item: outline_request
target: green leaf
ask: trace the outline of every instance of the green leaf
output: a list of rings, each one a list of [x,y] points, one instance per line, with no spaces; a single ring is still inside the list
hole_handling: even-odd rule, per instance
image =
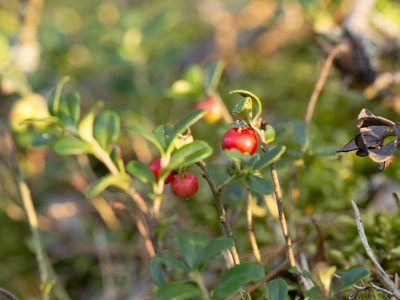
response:
[[[125,173],[125,166],[123,161],[122,158],[121,150],[119,146],[115,144],[114,146],[113,144],[112,150],[110,154],[110,156],[113,162],[118,169],[120,173]]]
[[[328,300],[317,287],[314,287],[306,291],[305,292],[304,294],[312,300]]]
[[[184,300],[191,299],[196,296],[200,296],[202,293],[195,282],[169,282],[161,285],[155,292],[155,296],[157,300]]]
[[[187,115],[176,123],[169,137],[168,142],[167,151],[165,152],[172,152],[174,145],[173,141],[176,138],[185,131],[192,125],[202,118],[204,115],[206,111],[204,110],[195,110]]]
[[[162,257],[161,256],[161,261],[167,266],[178,269],[183,270],[181,271],[187,272],[188,270],[185,264],[180,261],[172,256],[168,253],[164,253]]]
[[[203,250],[199,259],[198,264],[204,266],[207,262],[207,261],[216,256],[220,254],[224,251],[231,249],[234,245],[232,239],[225,237],[219,237],[221,238],[217,238],[210,241]]]
[[[195,163],[208,157],[212,154],[212,149],[206,142],[198,140],[186,145],[172,153],[170,161],[167,167],[161,170],[159,179],[164,178],[165,175],[170,173],[172,170],[188,166]]]
[[[201,232],[197,232],[181,231],[178,235],[178,243],[183,257],[190,270],[194,270],[198,267],[197,265],[202,252],[208,243],[208,239],[207,235]]]
[[[223,273],[222,275],[216,284],[212,293],[213,298],[223,298],[228,296],[232,294],[241,289],[241,288],[247,281],[257,282],[261,281],[264,277],[264,268],[260,264],[254,263],[242,263],[237,265]]]
[[[308,147],[309,145],[309,141],[308,132],[304,122],[303,122],[299,120],[294,120],[290,123],[292,123],[294,127],[294,132],[293,139],[294,141],[300,149],[301,151],[305,151]]]
[[[71,77],[67,76],[62,79],[51,93],[48,100],[48,105],[49,113],[53,116],[57,116],[57,115],[59,111],[59,105],[61,93],[62,89],[66,82],[70,80],[70,78]]]
[[[166,124],[164,125],[160,125],[154,128],[152,132],[156,137],[160,144],[162,145],[163,149],[166,149],[167,147],[167,143],[169,136],[171,133],[173,129],[173,126],[170,124]]]
[[[353,268],[352,268],[344,273],[339,280],[340,284],[340,291],[347,289],[353,285],[357,284],[359,280],[364,278],[370,276],[370,272],[366,267],[362,266],[357,266]]]
[[[204,70],[203,83],[204,90],[208,92],[209,93],[211,93],[215,91],[217,87],[224,68],[225,67],[225,63],[221,60],[217,60],[212,62],[205,66]]]
[[[119,115],[112,111],[107,110],[102,112],[95,116],[93,127],[93,135],[103,149],[110,152],[110,144],[115,144],[118,138],[120,129],[120,120]]]
[[[87,198],[93,198],[100,194],[102,192],[109,187],[114,187],[125,191],[129,187],[130,181],[130,177],[126,174],[111,174],[101,178],[95,182],[90,184],[85,187],[84,191]]]
[[[237,93],[244,97],[249,97],[251,98],[253,102],[257,103],[257,112],[254,118],[255,119],[260,115],[262,111],[262,107],[260,99],[254,94],[248,91],[244,90],[236,90],[232,91],[228,94],[235,94]]]
[[[223,154],[229,159],[235,162],[239,162],[240,163],[244,162],[244,163],[248,161],[246,159],[245,154],[234,148],[232,148],[228,150],[223,150]]]
[[[249,168],[254,168],[254,167],[259,161],[260,157],[258,153],[256,153],[252,155],[251,155],[248,153],[246,153],[246,154],[251,157],[250,158],[247,163],[247,164]]]
[[[100,109],[105,105],[102,101],[98,101],[93,105],[88,113],[83,117],[78,126],[78,131],[81,138],[86,141],[91,142],[93,139],[93,125],[95,116]]]
[[[130,161],[126,166],[126,170],[133,176],[137,178],[143,182],[144,183],[149,184],[154,187],[156,184],[156,180],[154,175],[147,166],[142,163],[138,161]]]
[[[268,180],[262,177],[254,176],[255,175],[250,175],[245,177],[245,180],[247,185],[250,189],[253,192],[267,195],[272,193],[273,191],[272,183]]]
[[[132,131],[146,139],[156,146],[160,152],[160,153],[162,157],[165,153],[165,151],[160,142],[157,138],[155,134],[149,131],[149,130],[138,124],[128,124],[124,127],[128,130]]]
[[[72,137],[63,137],[55,141],[53,148],[55,152],[61,155],[70,155],[89,154],[93,153],[93,149],[92,149],[91,145],[80,139]]]
[[[279,159],[281,155],[285,152],[286,148],[285,146],[278,146],[274,148],[267,152],[263,155],[255,166],[255,169],[261,170],[268,166],[273,162],[274,162]]]
[[[252,100],[250,97],[244,98],[246,99],[241,100],[241,102],[236,105],[232,111],[233,114],[239,119],[247,123],[250,123],[252,119]]]
[[[42,133],[34,138],[31,145],[33,149],[34,148],[37,148],[43,146],[45,146],[51,144],[56,140],[56,136],[55,135],[51,135],[47,133]]]
[[[76,92],[71,92],[64,95],[60,96],[59,110],[57,114],[64,124],[73,126],[75,127],[78,123],[80,115],[80,94]]]
[[[287,285],[285,281],[281,279],[276,279],[269,282],[268,287],[268,299],[271,300],[285,300],[288,293],[288,289]]]
[[[152,257],[149,263],[149,266],[150,274],[154,282],[158,285],[160,285],[164,283],[163,269],[161,263],[161,258],[157,255],[156,255]]]

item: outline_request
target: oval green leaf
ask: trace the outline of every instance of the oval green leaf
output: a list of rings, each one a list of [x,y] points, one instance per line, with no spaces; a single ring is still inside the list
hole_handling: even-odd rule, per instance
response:
[[[197,263],[199,266],[203,266],[212,258],[220,254],[224,251],[231,249],[234,245],[233,240],[229,238],[225,237],[219,237],[221,238],[217,238],[210,241],[203,250]]]
[[[165,151],[161,144],[157,138],[155,134],[150,131],[142,126],[138,124],[132,124],[134,123],[125,125],[125,128],[138,134],[149,141],[155,146],[157,147],[157,148],[160,152],[160,153],[162,157],[165,153]]]
[[[188,144],[177,150],[172,153],[170,161],[167,167],[160,172],[160,179],[163,178],[173,170],[193,164],[208,157],[212,154],[212,149],[206,142],[202,141],[195,141],[189,144]]]
[[[274,148],[267,152],[263,155],[255,166],[255,169],[261,170],[268,166],[273,162],[274,162],[279,159],[281,155],[285,152],[286,148],[285,146],[278,146]]]
[[[155,292],[155,296],[157,300],[184,300],[191,299],[196,296],[200,296],[202,293],[195,282],[169,282],[161,285]]]
[[[164,271],[161,264],[161,259],[157,254],[150,259],[149,265],[150,275],[155,283],[158,285],[160,285],[164,283],[165,282],[164,279],[163,273]]]
[[[201,232],[180,231],[178,235],[178,242],[180,250],[184,259],[190,270],[196,269],[199,259],[201,256],[204,249],[208,243],[208,239],[207,235]]]
[[[214,92],[216,89],[223,71],[225,64],[222,60],[216,60],[206,65],[204,69],[203,84],[204,90],[210,93]]]
[[[275,279],[268,283],[268,299],[271,300],[285,300],[288,293],[288,289],[287,285],[285,281],[281,279]]]
[[[59,110],[57,114],[62,122],[67,125],[73,126],[75,127],[78,123],[80,115],[80,94],[76,92],[71,92],[64,95],[60,96]]]
[[[172,152],[174,145],[174,139],[178,137],[178,135],[183,133],[185,131],[192,125],[202,118],[206,112],[205,110],[195,110],[187,115],[176,123],[169,137],[168,142],[167,151],[165,152]]]
[[[156,180],[154,175],[147,166],[142,163],[138,161],[130,161],[126,166],[126,170],[133,176],[137,178],[143,182],[144,183],[152,185],[150,186],[155,186],[156,184]]]
[[[73,137],[63,137],[61,138],[56,140],[54,144],[53,148],[55,152],[61,155],[71,155],[88,154],[92,154],[93,152],[91,145],[80,139]]]
[[[340,279],[340,291],[347,289],[358,282],[359,280],[364,278],[370,276],[370,270],[363,266],[357,266],[355,267],[350,269],[343,274]]]
[[[110,152],[110,144],[115,144],[118,138],[120,129],[120,120],[119,115],[112,111],[107,110],[103,111],[97,115],[95,117],[93,125],[93,135],[103,149]]]
[[[125,191],[128,189],[130,183],[130,179],[128,175],[126,174],[111,174],[101,178],[95,182],[85,186],[84,193],[85,191],[85,196],[90,199],[95,197],[109,187],[114,187],[122,190]]]
[[[228,94],[233,94],[237,93],[244,97],[249,97],[253,100],[252,101],[257,103],[257,112],[254,118],[255,119],[259,117],[262,111],[262,107],[260,99],[254,94],[248,91],[244,90],[235,90],[233,91],[232,91]]]
[[[264,268],[260,264],[254,263],[242,263],[237,265],[223,273],[222,275],[216,284],[214,289],[212,293],[213,298],[223,298],[228,296],[232,294],[241,289],[241,287],[249,281],[256,282],[261,281],[264,277]]]
[[[259,177],[254,175],[250,175],[245,177],[245,180],[248,187],[251,191],[253,193],[257,193],[266,195],[271,194],[272,194],[273,190],[272,182],[262,177]]]
[[[308,132],[304,122],[303,122],[299,120],[294,120],[291,122],[294,127],[294,130],[293,139],[296,144],[300,149],[301,151],[305,151],[308,147],[309,145],[309,141]]]
[[[61,93],[62,89],[66,82],[70,80],[70,78],[71,77],[67,76],[63,78],[53,90],[50,95],[48,101],[48,105],[49,113],[53,116],[57,116],[59,111],[59,106]]]

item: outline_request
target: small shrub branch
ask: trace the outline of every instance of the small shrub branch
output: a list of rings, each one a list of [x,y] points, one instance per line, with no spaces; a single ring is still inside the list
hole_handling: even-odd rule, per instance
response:
[[[248,189],[247,205],[246,209],[247,217],[247,230],[249,237],[253,250],[254,255],[257,261],[257,262],[261,263],[261,257],[260,253],[255,236],[253,230],[252,221],[253,223],[252,217],[251,204],[252,196],[250,190]]]

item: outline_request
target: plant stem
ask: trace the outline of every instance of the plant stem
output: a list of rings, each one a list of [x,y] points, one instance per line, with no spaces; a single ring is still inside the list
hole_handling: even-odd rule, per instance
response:
[[[234,261],[235,265],[240,264],[240,261],[236,247],[236,242],[235,242],[233,233],[228,222],[227,222],[225,209],[221,200],[221,190],[228,185],[228,181],[231,182],[234,180],[229,181],[229,179],[218,187],[217,187],[215,183],[210,176],[210,175],[204,162],[200,160],[197,164],[201,169],[203,173],[203,177],[205,178],[209,185],[213,194],[216,206],[220,216],[220,221],[223,227],[225,234],[233,241],[234,245],[230,250]]]
[[[253,250],[254,255],[257,261],[257,262],[261,263],[261,257],[260,253],[255,236],[253,231],[252,224],[252,217],[251,204],[252,196],[250,191],[248,188],[247,207],[246,211],[247,213],[247,230],[249,237]]]
[[[30,227],[32,235],[34,249],[39,269],[41,285],[40,289],[43,300],[48,300],[50,295],[49,295],[51,288],[55,281],[49,274],[48,269],[46,264],[45,253],[41,241],[40,232],[38,226],[38,221],[36,213],[31,196],[30,191],[20,171],[19,165],[15,153],[15,149],[10,133],[7,131],[5,131],[4,138],[10,153],[10,159],[15,173],[15,177],[17,184],[18,191],[23,202],[24,207],[27,214],[28,220]]]
[[[189,275],[196,281],[196,282],[198,286],[202,292],[203,295],[202,296],[203,300],[211,300],[211,297],[203,281],[201,274],[196,272],[194,272]]]
[[[394,296],[398,299],[400,299],[400,291],[381,266],[375,256],[369,245],[364,229],[360,215],[359,209],[358,208],[354,201],[353,200],[351,201],[353,209],[358,230],[362,243],[368,255],[374,264],[376,268],[381,276],[386,286],[393,291]]]
[[[4,295],[7,298],[11,300],[18,300],[18,298],[17,298],[9,292],[3,289],[0,289],[0,295]]]
[[[319,78],[310,97],[304,120],[306,127],[308,126],[312,118],[313,112],[320,93],[328,75],[334,59],[339,53],[348,51],[348,47],[344,44],[341,44],[332,49],[332,50],[325,61]]]
[[[274,187],[274,191],[277,205],[279,214],[279,219],[282,229],[285,240],[288,258],[291,267],[297,270],[292,244],[291,237],[290,237],[283,208],[282,193],[278,176],[274,162],[270,164],[270,172],[272,180]],[[255,131],[259,138],[262,144],[261,147],[264,152],[269,152],[269,147],[265,140],[265,137],[259,129],[250,123],[249,126]],[[296,272],[297,273],[292,273],[304,291],[304,283],[302,279],[300,274]]]

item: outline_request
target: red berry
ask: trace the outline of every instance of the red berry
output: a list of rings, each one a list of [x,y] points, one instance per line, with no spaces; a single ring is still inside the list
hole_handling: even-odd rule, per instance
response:
[[[171,184],[171,190],[174,195],[181,198],[187,199],[191,197],[197,193],[198,189],[198,183],[197,178],[192,174],[184,171],[183,178],[180,174],[176,175],[174,179]]]
[[[149,168],[152,172],[157,180],[158,180],[158,176],[161,168],[161,158],[153,160],[149,165]],[[170,173],[167,177],[164,182],[164,184],[169,184],[174,178],[174,174]]]
[[[247,152],[252,155],[256,151],[258,143],[256,135],[254,131],[246,129],[238,130],[240,128],[232,128],[227,131],[224,135],[222,139],[222,149],[225,150],[231,149],[233,148],[238,150],[243,153]]]
[[[221,119],[223,110],[222,106],[218,99],[214,97],[211,97],[207,99],[200,102],[196,104],[196,109],[203,109],[207,111],[203,117],[203,119],[208,123],[213,123]]]

